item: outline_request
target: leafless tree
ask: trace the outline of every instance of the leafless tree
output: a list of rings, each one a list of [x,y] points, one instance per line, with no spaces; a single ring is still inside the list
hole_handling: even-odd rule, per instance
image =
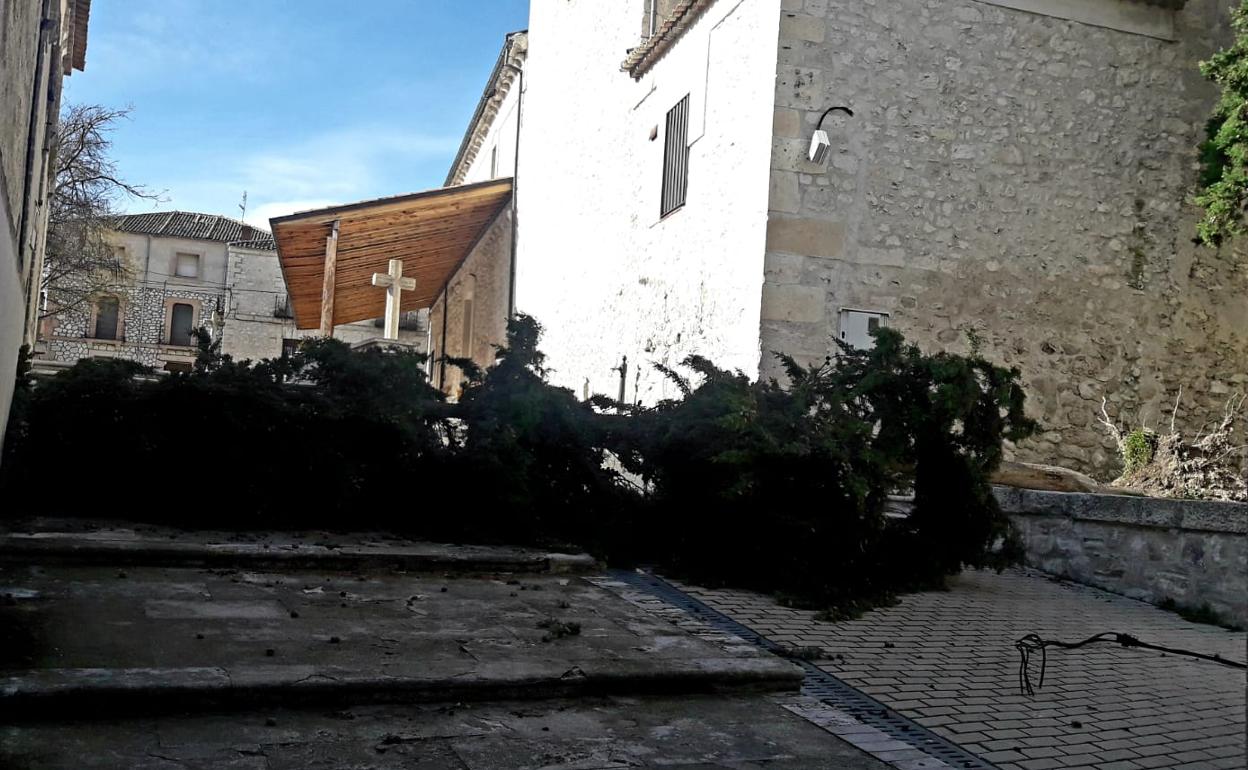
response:
[[[43,286],[48,290],[47,316],[75,308],[88,301],[101,290],[124,282],[129,276],[128,266],[108,241],[106,235],[122,201],[135,198],[160,201],[162,196],[143,186],[127,182],[121,177],[111,156],[111,134],[118,122],[128,117],[130,108],[115,109],[96,105],[67,105],[62,113],[54,146],[55,174],[49,199],[49,221]]]

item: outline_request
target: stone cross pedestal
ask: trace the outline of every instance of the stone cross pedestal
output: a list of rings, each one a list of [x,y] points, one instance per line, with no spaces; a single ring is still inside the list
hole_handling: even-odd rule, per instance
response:
[[[387,293],[383,337],[388,340],[398,340],[400,314],[400,300],[402,291],[410,291],[416,288],[415,279],[403,277],[403,264],[401,260],[390,259],[388,273],[373,273],[371,282],[373,286],[386,287]]]

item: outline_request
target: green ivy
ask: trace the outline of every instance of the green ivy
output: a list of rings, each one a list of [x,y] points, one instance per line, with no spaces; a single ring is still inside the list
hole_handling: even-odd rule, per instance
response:
[[[1232,25],[1235,35],[1233,44],[1201,64],[1201,73],[1221,88],[1221,97],[1207,125],[1208,138],[1201,146],[1201,191],[1195,201],[1204,209],[1204,215],[1198,225],[1198,236],[1206,245],[1217,246],[1228,238],[1244,233],[1243,216],[1248,200],[1248,0],[1242,0],[1240,7],[1232,11]]]

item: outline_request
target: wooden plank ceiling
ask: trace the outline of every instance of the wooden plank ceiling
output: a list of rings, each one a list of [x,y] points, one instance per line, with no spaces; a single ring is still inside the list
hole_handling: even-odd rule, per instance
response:
[[[512,194],[512,179],[500,179],[294,214],[270,220],[288,293],[291,298],[297,329],[314,329],[319,327],[326,243],[335,221],[340,222],[336,263],[334,325],[378,318],[384,314],[386,289],[370,285],[372,273],[386,273],[389,259],[403,259],[405,276],[416,278],[416,290],[402,294],[401,309],[406,312],[430,307],[492,221],[508,203]]]

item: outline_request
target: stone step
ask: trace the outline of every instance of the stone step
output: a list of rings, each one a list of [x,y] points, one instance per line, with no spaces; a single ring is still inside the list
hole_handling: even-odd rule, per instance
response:
[[[0,626],[7,638],[0,648],[0,716],[10,719],[87,718],[281,706],[341,708],[349,704],[555,698],[576,696],[738,692],[797,692],[802,670],[757,648],[729,649],[693,636],[579,576],[511,574],[464,576],[396,573],[272,572],[211,569],[0,563]]]
[[[519,768],[662,768],[669,770],[766,767],[770,770],[890,770],[890,766],[863,753],[793,712],[793,696],[683,695],[638,698],[618,696],[488,703],[394,704],[320,710],[279,709],[192,715],[165,714],[160,717],[112,721],[104,730],[98,722],[25,722],[0,727],[0,766],[30,770],[128,768],[212,768],[216,770],[299,770],[341,768],[452,770],[515,770]],[[941,764],[910,762],[912,768],[937,768]]]
[[[637,661],[588,660],[568,668],[556,661],[541,661],[526,665],[511,662],[479,666],[467,673],[423,672],[423,665],[413,665],[409,673],[380,675],[346,669],[304,666],[251,666],[227,668],[71,669],[30,670],[0,677],[0,715],[10,721],[135,716],[263,708],[336,708],[372,704],[444,703],[619,696],[795,692],[801,684],[801,670],[779,659],[720,657],[667,661],[660,667]]]
[[[0,531],[0,561],[18,563],[137,565],[262,569],[397,570],[412,572],[471,572],[576,573],[597,569],[597,561],[585,553],[555,553],[537,549],[499,546],[471,546],[430,543],[377,535],[313,533],[299,538],[287,533],[251,533],[243,535],[214,532],[193,532],[153,526],[117,525],[100,527],[73,520],[42,521],[39,531]]]

